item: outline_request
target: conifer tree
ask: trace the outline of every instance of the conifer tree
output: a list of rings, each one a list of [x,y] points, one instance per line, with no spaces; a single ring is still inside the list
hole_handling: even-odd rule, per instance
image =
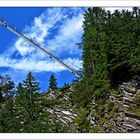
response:
[[[14,107],[14,99],[11,97],[10,97],[6,99],[4,103],[4,106],[1,106],[0,111],[0,132],[7,133],[14,133],[19,132],[19,123],[17,121],[16,116],[17,118],[16,113],[16,111]]]
[[[30,71],[27,75],[26,81],[25,79],[23,82],[23,89],[24,87],[27,91],[28,92],[30,93],[30,97],[31,99],[32,95],[38,94],[40,87],[39,89],[39,84],[40,83],[36,82],[36,80],[32,73]]]
[[[34,77],[30,71],[27,75],[27,76],[26,80],[23,81],[23,83],[19,83],[19,85],[17,87],[17,92],[16,103],[18,116],[20,116],[19,120],[21,121],[21,125],[23,126],[20,126],[24,128],[23,129],[24,132],[27,127],[26,126],[33,122],[34,121],[35,121],[38,116],[40,111],[39,94],[39,84]]]
[[[83,50],[83,62],[84,74],[83,78],[80,83],[79,86],[78,90],[76,91],[75,98],[76,102],[81,102],[84,106],[88,105],[91,101],[93,97],[98,96],[96,97],[104,95],[109,86],[108,81],[107,65],[106,67],[107,61],[107,57],[105,45],[106,45],[106,34],[105,30],[106,18],[106,12],[102,9],[98,7],[95,8],[88,8],[84,15],[84,20],[85,18],[83,25],[84,31],[82,44],[81,46]]]
[[[0,104],[4,99],[3,98],[3,94],[10,94],[11,93],[13,88],[14,88],[14,83],[8,75],[4,76],[0,76]]]
[[[124,10],[120,11],[116,10],[112,13],[101,8],[94,7],[92,8],[88,8],[84,15],[84,21],[83,26],[84,30],[82,44],[81,42],[81,47],[83,50],[83,74],[84,72],[83,78],[79,83],[79,85],[76,91],[73,95],[75,103],[80,107],[84,107],[88,110],[92,100],[94,99],[95,103],[96,103],[94,107],[96,111],[97,115],[97,121],[98,119],[97,125],[100,124],[100,119],[104,116],[105,112],[104,113],[105,108],[104,107],[106,103],[108,97],[110,86],[118,85],[121,82],[127,80],[132,76],[136,74],[140,75],[140,46],[139,48],[140,42],[140,12],[139,8],[133,8],[133,11]],[[84,124],[84,122],[80,122],[80,124]],[[85,115],[88,116],[88,113]],[[81,112],[81,114],[85,112]]]
[[[34,77],[31,72],[29,72],[26,79],[22,82],[24,83],[19,83],[17,87],[17,95],[15,101],[16,118],[16,122],[18,122],[18,126],[19,132],[31,133],[46,132],[67,132],[66,127],[65,127],[59,123],[60,121],[55,118],[55,116],[54,116],[48,112],[46,107],[43,103],[48,101],[40,95],[39,92],[39,85],[36,81]],[[61,127],[61,129],[57,129],[60,127]]]
[[[57,89],[57,80],[54,75],[51,75],[49,81],[49,89],[53,90]]]

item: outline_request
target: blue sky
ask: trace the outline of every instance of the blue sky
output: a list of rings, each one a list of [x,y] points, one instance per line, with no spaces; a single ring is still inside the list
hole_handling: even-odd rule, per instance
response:
[[[82,51],[78,48],[77,43],[80,43],[83,32],[82,26],[83,20],[83,16],[84,8],[0,8],[0,17],[1,17],[7,20],[9,24],[15,25],[17,30],[23,33],[37,41],[42,46],[50,52],[55,55],[61,60],[69,65],[78,71],[82,67],[82,63],[81,59]],[[39,83],[40,81],[41,91],[47,90],[48,84],[48,80],[51,74],[53,74],[57,77],[58,86],[62,87],[64,83],[71,83],[75,78],[75,76],[65,68],[56,62],[52,60],[47,56],[20,38],[16,36],[12,33],[0,26],[0,75],[6,75],[6,74],[10,75],[16,84],[24,80],[28,72],[31,70]]]

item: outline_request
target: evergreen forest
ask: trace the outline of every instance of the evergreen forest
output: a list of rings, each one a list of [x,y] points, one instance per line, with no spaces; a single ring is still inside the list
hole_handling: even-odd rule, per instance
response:
[[[63,87],[57,87],[57,78],[53,75],[50,76],[48,91],[40,92],[40,85],[37,81],[32,72],[29,72],[23,81],[21,81],[17,86],[10,77],[10,75],[0,76],[0,132],[3,133],[82,133],[115,132],[140,132],[140,9],[136,7],[132,7],[132,11],[124,10],[115,10],[113,13],[102,8],[98,7],[91,7],[86,9],[84,14],[82,42],[78,44],[82,51],[83,69],[80,71],[81,79],[74,79],[74,82],[70,85],[65,83]]]

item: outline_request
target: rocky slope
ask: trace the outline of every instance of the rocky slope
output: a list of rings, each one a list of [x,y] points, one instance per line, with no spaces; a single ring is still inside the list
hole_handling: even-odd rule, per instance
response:
[[[77,132],[77,127],[73,122],[75,118],[77,115],[76,111],[74,109],[73,105],[71,103],[70,95],[74,90],[74,88],[72,84],[71,86],[69,86],[65,88],[54,91],[49,91],[49,92],[45,94],[45,98],[51,102],[54,102],[53,106],[49,106],[51,107],[47,108],[47,111],[51,113],[51,114],[55,116],[70,129],[69,132]]]
[[[105,104],[106,107],[107,105],[107,108],[105,108],[105,113],[101,120],[100,119],[99,121],[103,120],[101,124],[101,126],[99,122],[98,127],[103,127],[101,128],[103,129],[99,129],[98,132],[140,132],[140,77],[138,76],[134,76],[132,79],[119,85],[118,91],[115,90],[110,92],[108,100]],[[91,113],[93,117],[90,116],[90,123],[92,127],[95,127],[97,121],[96,120],[94,116],[97,113],[92,110],[90,114],[91,116]],[[107,111],[109,110],[110,107],[111,109],[111,111]],[[99,106],[98,108],[100,108]]]
[[[88,132],[140,132],[140,77],[135,75],[132,79],[119,85],[119,86],[118,90],[111,91],[105,104],[101,105],[97,104],[94,99],[90,105],[88,112],[85,116],[87,116],[85,118],[88,123],[89,129],[88,127]],[[49,108],[48,111],[55,115],[66,125],[70,128],[70,132],[79,132],[79,127],[75,122],[76,118],[78,121],[79,118],[80,121],[80,117],[77,119],[78,113],[78,112],[72,104],[71,102],[70,95],[74,90],[75,89],[71,86],[59,91],[52,91],[46,94],[45,98],[47,98],[47,100],[55,101],[55,100],[59,101]],[[102,111],[104,111],[103,115]],[[87,131],[86,129],[85,132]]]
[[[123,95],[122,96],[122,100],[123,110],[124,118],[122,122],[122,126],[124,127],[125,132],[140,132],[140,77],[138,76],[134,76],[133,79],[127,82],[125,82],[121,85],[120,86],[120,91],[121,91]]]

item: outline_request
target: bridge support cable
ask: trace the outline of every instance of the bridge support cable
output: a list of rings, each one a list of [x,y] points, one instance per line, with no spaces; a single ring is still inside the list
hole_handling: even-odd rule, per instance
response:
[[[75,70],[60,60],[55,56],[42,47],[31,39],[29,38],[25,35],[19,32],[11,26],[8,24],[7,23],[4,19],[3,21],[0,17],[0,25],[4,27],[5,28],[19,37],[20,37],[24,40],[32,45],[42,51],[46,54],[51,58],[58,62],[59,63],[63,66],[65,67],[70,71],[76,76],[79,78],[81,78],[80,74]]]

